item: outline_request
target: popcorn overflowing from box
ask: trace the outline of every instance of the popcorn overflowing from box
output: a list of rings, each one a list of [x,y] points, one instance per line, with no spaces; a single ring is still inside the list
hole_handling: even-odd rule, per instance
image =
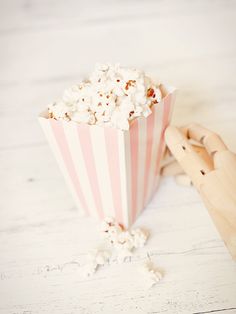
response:
[[[113,66],[108,64],[102,65],[98,64],[90,79],[79,84],[73,86],[65,91],[63,97],[57,101],[49,105],[49,117],[59,120],[73,121],[79,123],[86,123],[90,125],[98,125],[106,127],[108,126],[117,128],[123,130],[128,130],[130,121],[132,121],[137,117],[142,116],[147,117],[151,112],[150,106],[160,102],[162,98],[161,90],[142,72],[135,69],[122,68],[118,65]]]
[[[166,87],[162,84],[157,84],[142,72],[135,69],[124,68],[118,65],[98,65],[89,79],[66,90],[62,98],[48,106],[48,110],[40,115],[39,120],[79,209],[89,215],[101,219],[107,216],[113,216],[121,225],[130,226],[145,207],[156,190],[159,178],[160,163],[165,147],[163,135],[165,129],[169,123],[175,96],[175,89]]]

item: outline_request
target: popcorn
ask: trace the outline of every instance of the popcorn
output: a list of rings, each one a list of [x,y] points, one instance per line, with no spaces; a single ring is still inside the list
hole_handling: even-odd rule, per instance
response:
[[[151,261],[147,261],[140,267],[140,271],[142,272],[145,277],[145,282],[147,282],[149,288],[153,286],[161,280],[163,276],[161,272],[155,267]]]
[[[140,228],[130,230],[132,231],[125,230],[117,223],[116,223],[114,219],[108,216],[101,224],[101,231],[104,238],[116,249],[118,256],[118,261],[124,261],[128,257],[132,256],[133,250],[144,246],[147,240],[148,236],[147,232],[146,232]]]
[[[110,217],[106,217],[102,223],[101,224],[101,232],[103,237],[108,240],[112,243],[116,241],[118,234],[122,232],[123,229],[121,225],[116,222],[114,218]]]
[[[79,123],[83,123],[94,124],[95,118],[93,114],[92,114],[88,111],[76,111],[78,112],[74,112],[71,116],[71,120]],[[91,121],[92,123],[89,122]]]
[[[101,224],[100,229],[102,236],[107,242],[111,247],[115,249],[116,257],[118,262],[124,262],[128,258],[130,258],[133,254],[133,250],[144,246],[147,240],[148,236],[147,232],[140,228],[134,229],[130,231],[126,230],[118,223],[117,223],[113,217],[106,217]],[[83,272],[86,276],[90,276],[95,273],[99,266],[102,266],[109,262],[111,255],[110,250],[99,250],[97,249],[90,252],[88,256],[88,263],[83,267]]]
[[[74,85],[72,86],[68,89],[64,91],[63,97],[63,101],[66,103],[71,104],[78,102],[80,98],[80,89],[78,85]]]
[[[50,105],[49,106],[49,110],[48,108],[49,113],[49,117],[55,118],[57,120],[63,119],[67,121],[71,120],[70,119],[71,112],[71,108],[68,106],[62,101],[57,101]]]
[[[144,246],[146,242],[148,237],[148,233],[145,231],[139,228],[136,229],[132,230],[131,229],[131,233],[133,240],[133,245],[135,248],[139,248]]]
[[[142,71],[122,67],[118,64],[113,65],[109,64],[97,64],[89,80],[72,86],[65,91],[61,99],[48,106],[49,117],[59,120],[73,121],[77,123],[86,123],[91,125],[96,124],[96,125],[112,127],[124,130],[128,130],[130,125],[130,121],[141,116],[147,117],[151,112],[151,106],[161,101],[162,97],[161,91],[158,85],[153,83],[151,79],[145,75]]]
[[[83,275],[86,276],[92,276],[97,270],[99,266],[103,266],[108,262],[111,255],[109,251],[104,250],[100,250],[96,249],[91,252],[90,253],[88,257],[88,262],[82,267]]]
[[[102,223],[100,230],[102,235],[115,250],[116,254],[116,260],[120,263],[124,263],[126,259],[132,257],[134,249],[143,247],[148,239],[148,233],[140,228],[133,229],[129,231],[124,229],[121,225],[116,222],[114,218],[110,217],[106,217]],[[87,276],[91,276],[97,271],[99,267],[104,265],[110,262],[111,258],[111,254],[110,250],[102,250],[94,249],[88,256],[88,262],[82,268],[83,275]],[[147,283],[149,288],[153,286],[162,279],[163,275],[152,263],[150,259],[142,265],[139,269],[145,277],[145,283]]]

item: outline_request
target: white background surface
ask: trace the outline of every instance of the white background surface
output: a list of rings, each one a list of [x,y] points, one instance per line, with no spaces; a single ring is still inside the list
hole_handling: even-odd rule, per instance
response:
[[[0,0],[0,192],[0,313],[21,314],[90,313],[212,313],[217,312],[236,313],[236,268],[230,257],[195,189],[177,186],[172,179],[162,180],[160,188],[151,203],[135,224],[150,229],[151,237],[145,249],[138,251],[128,263],[119,266],[114,259],[111,266],[100,270],[94,277],[87,279],[81,277],[79,270],[88,250],[98,245],[97,223],[89,218],[80,218],[75,208],[37,121],[37,115],[51,101],[58,97],[65,88],[85,77],[92,69],[95,62],[109,61],[138,67],[159,78],[164,82],[178,87],[179,91],[172,123],[183,124],[196,121],[220,133],[232,150],[236,151],[236,40],[236,1],[217,0],[213,1],[166,1],[162,0],[136,1],[92,1]],[[152,290],[145,290],[137,268],[148,252],[154,262],[165,271],[165,278]]]

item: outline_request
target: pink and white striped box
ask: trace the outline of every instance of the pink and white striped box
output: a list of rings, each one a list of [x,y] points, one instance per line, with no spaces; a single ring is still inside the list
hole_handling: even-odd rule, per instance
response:
[[[41,114],[39,118],[40,123],[71,191],[78,208],[87,214],[100,219],[109,216],[115,217],[117,221],[127,227],[131,225],[147,204],[156,190],[159,179],[160,162],[165,148],[164,137],[164,131],[169,123],[175,96],[175,89],[162,86],[162,91],[165,97],[157,104],[152,107],[152,112],[147,118],[141,117],[134,120],[131,125],[129,131],[84,124],[77,124],[73,122],[59,121],[47,118],[47,113]]]

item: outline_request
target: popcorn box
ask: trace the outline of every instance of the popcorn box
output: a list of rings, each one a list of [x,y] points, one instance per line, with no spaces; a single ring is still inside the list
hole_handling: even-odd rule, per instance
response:
[[[169,123],[175,96],[175,89],[162,86],[161,87],[163,97],[162,101],[152,106],[152,112],[147,118],[139,117],[133,120],[128,131],[107,127],[103,127],[95,125],[81,124],[48,118],[47,112],[42,113],[39,117],[39,121],[73,196],[78,209],[91,216],[101,219],[107,216],[115,217],[117,221],[127,227],[131,225],[148,203],[157,188],[159,179],[160,163],[165,149],[164,132]]]

